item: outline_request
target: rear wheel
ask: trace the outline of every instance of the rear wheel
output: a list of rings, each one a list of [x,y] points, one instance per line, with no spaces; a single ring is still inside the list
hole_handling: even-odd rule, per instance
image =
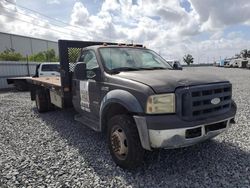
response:
[[[110,152],[113,159],[117,165],[123,168],[130,169],[134,168],[141,164],[143,160],[145,150],[142,148],[139,137],[136,125],[131,117],[126,115],[117,115],[113,117],[112,117],[108,123],[108,143]]]
[[[46,112],[50,110],[50,102],[47,95],[46,91],[41,89],[37,89],[39,90],[36,90],[35,101],[36,101],[36,105],[38,112],[43,113],[41,112]]]

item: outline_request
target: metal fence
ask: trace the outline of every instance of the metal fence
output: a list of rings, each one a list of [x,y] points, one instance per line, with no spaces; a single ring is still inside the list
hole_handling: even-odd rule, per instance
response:
[[[40,62],[24,62],[6,61],[0,61],[0,89],[10,88],[14,86],[10,85],[8,85],[7,82],[7,78],[13,77],[26,76],[32,76],[35,74],[36,66]]]

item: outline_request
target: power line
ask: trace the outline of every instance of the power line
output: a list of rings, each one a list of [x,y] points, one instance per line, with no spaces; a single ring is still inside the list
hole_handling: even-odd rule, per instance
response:
[[[84,29],[82,26],[74,25],[71,24],[63,21],[59,19],[56,19],[52,17],[46,15],[42,13],[32,9],[28,8],[16,3],[10,2],[9,0],[5,0],[6,2],[15,6],[16,7],[17,7],[33,12],[47,18],[51,20],[55,20],[54,21],[62,23],[68,26],[80,29]],[[85,36],[83,37],[86,37],[86,34],[84,34]],[[74,31],[77,32],[79,31]],[[110,39],[109,37],[108,39]]]
[[[79,35],[77,37],[77,35],[66,33],[55,29],[49,28],[47,28],[43,26],[39,25],[35,23],[32,23],[22,19],[14,17],[14,16],[7,15],[5,14],[1,14],[7,17],[16,19],[23,22],[34,25],[40,27],[44,29],[55,31],[60,33],[65,34],[69,36],[74,36],[78,38],[82,36]]]
[[[52,25],[63,28],[65,30],[67,30],[79,33],[78,31],[70,29],[71,28],[65,28],[57,24],[51,24],[50,22],[50,25]],[[21,12],[17,12],[15,13],[21,14],[25,16],[30,17],[36,19],[38,18],[30,15],[28,15],[26,14]],[[0,7],[1,10],[1,8],[4,9],[13,10],[10,8],[4,7]],[[80,33],[84,35],[86,34],[84,33]]]
[[[23,9],[26,9],[27,10],[38,14],[49,19],[54,20],[56,21],[72,27],[83,29],[84,28],[79,26],[73,25],[71,24],[55,18],[48,16],[42,13],[32,9],[28,8],[16,3],[11,2],[7,0],[5,0],[7,3],[17,6]]]

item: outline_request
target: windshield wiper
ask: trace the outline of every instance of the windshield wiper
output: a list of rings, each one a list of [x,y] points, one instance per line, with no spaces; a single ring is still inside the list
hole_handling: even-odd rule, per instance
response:
[[[120,68],[115,68],[110,70],[112,74],[117,74],[123,71],[136,71],[140,70],[140,68],[126,67],[118,67]]]
[[[117,74],[123,71],[132,71],[147,70],[168,70],[171,68],[159,67],[136,67],[138,68],[134,67],[118,67],[120,68],[115,68],[110,70],[112,74]]]
[[[146,70],[164,70],[169,69],[171,68],[161,67],[143,67],[139,69]]]

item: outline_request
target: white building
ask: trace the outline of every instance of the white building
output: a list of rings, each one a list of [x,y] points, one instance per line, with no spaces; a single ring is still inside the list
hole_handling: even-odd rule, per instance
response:
[[[24,56],[28,55],[35,54],[42,51],[46,51],[49,49],[54,49],[57,55],[58,55],[58,46],[57,42],[34,38],[23,36],[11,34],[0,32],[0,52],[3,52],[6,48],[10,49],[11,48],[15,50],[15,52],[17,52],[23,55]]]

